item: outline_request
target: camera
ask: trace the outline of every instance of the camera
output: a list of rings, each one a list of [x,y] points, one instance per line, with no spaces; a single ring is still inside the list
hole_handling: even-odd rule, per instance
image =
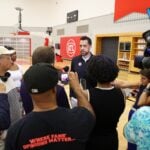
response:
[[[146,46],[144,51],[144,55],[142,56],[136,56],[134,60],[134,67],[140,68],[141,69],[146,68],[150,68],[150,30],[147,31],[142,34],[142,36],[144,39],[146,43]]]

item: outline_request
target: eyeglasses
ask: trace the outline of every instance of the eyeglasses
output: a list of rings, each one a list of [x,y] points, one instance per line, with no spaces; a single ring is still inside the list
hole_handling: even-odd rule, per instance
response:
[[[4,76],[0,76],[0,79],[4,82],[6,82],[10,76],[11,74],[8,72],[6,72]]]

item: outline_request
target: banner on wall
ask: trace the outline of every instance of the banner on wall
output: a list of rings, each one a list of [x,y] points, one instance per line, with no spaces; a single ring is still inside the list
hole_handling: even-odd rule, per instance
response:
[[[142,13],[146,14],[148,12],[146,12],[149,7],[150,9],[150,0],[115,0],[115,6],[114,17],[114,21],[116,21],[125,16],[134,12]]]
[[[60,55],[61,55],[63,59],[68,59],[70,60],[74,57],[79,55],[80,53],[80,36],[75,36],[73,37],[61,37],[60,40],[60,46],[61,44],[60,49]]]

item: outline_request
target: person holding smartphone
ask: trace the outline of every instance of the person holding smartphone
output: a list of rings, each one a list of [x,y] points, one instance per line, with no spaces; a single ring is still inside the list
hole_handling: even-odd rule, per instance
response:
[[[60,150],[58,149],[67,150],[85,150],[86,142],[92,130],[95,123],[95,114],[90,104],[85,97],[77,79],[77,74],[71,72],[69,75],[69,79],[70,85],[76,94],[78,99],[78,107],[70,109],[58,106],[56,98],[56,91],[57,91],[56,87],[58,80],[58,70],[51,65],[47,63],[38,63],[31,66],[25,73],[23,77],[27,90],[30,94],[32,98],[33,102],[33,111],[25,116],[25,117],[14,124],[9,130],[6,139],[5,146],[5,150],[18,150],[22,149],[29,150],[32,146],[32,150],[42,149],[45,150]]]

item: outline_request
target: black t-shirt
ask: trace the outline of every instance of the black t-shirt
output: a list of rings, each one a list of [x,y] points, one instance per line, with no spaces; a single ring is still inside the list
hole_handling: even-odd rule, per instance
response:
[[[33,109],[33,104],[32,99],[30,95],[25,86],[25,85],[24,81],[22,81],[20,89],[21,101],[22,99],[23,106],[26,114],[30,113]],[[63,107],[70,108],[68,101],[67,95],[63,86],[57,84],[56,87],[56,98],[58,106]]]
[[[86,149],[87,150],[93,150],[97,149],[98,146],[100,150],[117,150],[118,148],[118,140],[116,128],[120,117],[124,109],[125,105],[124,96],[121,90],[116,88],[109,89],[105,89],[91,88],[93,89],[89,89],[90,98],[90,102],[93,107],[94,110],[96,115],[96,123],[94,128],[88,141],[88,143]]]
[[[105,135],[114,132],[117,126],[117,124],[119,120],[119,118],[123,111],[125,107],[124,95],[123,94],[121,90],[116,88],[113,88],[109,90],[105,90],[96,88],[93,88],[89,90],[90,98],[90,102],[93,107],[94,110],[96,115],[96,124],[93,132],[91,133],[98,135],[102,134],[104,133]]]
[[[72,109],[68,109],[59,107],[60,108],[58,108],[54,110],[43,112],[32,112],[19,121],[8,130],[8,133],[6,139],[5,146],[5,150],[39,150],[73,150],[84,150],[85,146],[85,143],[94,125],[94,118],[90,112],[84,108],[80,107],[77,107]]]

